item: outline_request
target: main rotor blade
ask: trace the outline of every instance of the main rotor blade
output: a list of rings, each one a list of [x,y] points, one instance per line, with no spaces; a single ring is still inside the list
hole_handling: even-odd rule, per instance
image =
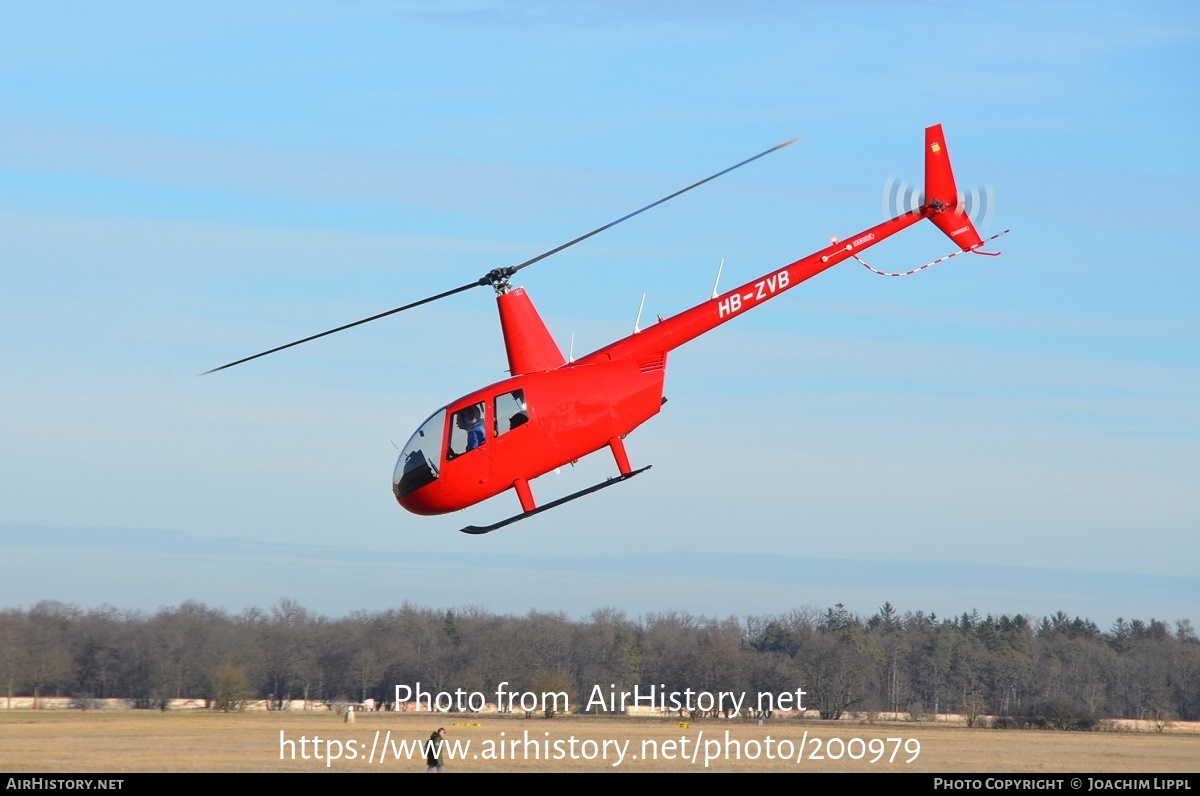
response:
[[[433,296],[332,329],[300,339],[218,367],[205,371],[199,375],[206,375],[307,342],[360,325],[458,293],[485,284],[485,281],[479,280]]]
[[[797,137],[781,143],[745,160],[690,185],[639,209],[552,249],[513,266],[494,269],[479,280],[421,300],[276,347],[203,372],[199,375],[210,374],[304,343],[376,320],[486,284],[501,284],[516,272],[593,236],[691,190],[789,145],[801,139]]]
[[[758,154],[677,191],[635,211],[591,231],[557,247],[536,256],[517,265],[504,270],[511,274],[591,237],[612,227],[721,176],[798,141],[802,137],[797,137],[779,144]]]

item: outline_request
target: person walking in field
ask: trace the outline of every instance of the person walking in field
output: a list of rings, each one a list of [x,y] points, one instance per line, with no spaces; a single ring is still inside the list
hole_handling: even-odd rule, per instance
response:
[[[444,747],[445,732],[445,728],[439,728],[431,734],[427,746],[426,762],[427,764],[427,773],[445,773],[443,745]]]

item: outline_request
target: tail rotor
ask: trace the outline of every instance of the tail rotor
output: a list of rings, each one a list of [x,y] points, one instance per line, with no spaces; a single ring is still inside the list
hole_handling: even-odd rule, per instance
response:
[[[965,194],[959,191],[953,173],[941,125],[937,124],[925,129],[925,159],[924,192],[891,174],[884,183],[882,203],[885,218],[891,219],[916,213],[929,220],[960,248],[950,254],[905,272],[887,272],[871,266],[856,255],[851,255],[865,267],[878,275],[896,277],[912,275],[965,252],[996,257],[1000,252],[984,252],[982,247],[1009,231],[1003,231],[984,240],[976,227],[985,227],[990,223],[996,205],[994,189],[990,185],[974,188]]]
[[[882,209],[885,219],[918,211],[925,204],[925,194],[919,188],[892,174],[885,181],[882,194]],[[958,205],[978,228],[985,228],[989,226],[995,214],[996,202],[995,191],[992,185],[975,186],[964,194],[958,193]]]

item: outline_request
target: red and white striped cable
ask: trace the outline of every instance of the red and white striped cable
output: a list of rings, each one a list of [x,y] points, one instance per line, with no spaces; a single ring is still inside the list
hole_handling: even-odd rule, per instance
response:
[[[964,253],[964,250],[960,250],[925,264],[909,271],[892,273],[879,270],[869,265],[855,254],[850,255],[867,269],[878,275],[890,277],[900,277],[912,275],[930,267]],[[983,241],[984,245],[1011,231],[1007,229]],[[977,250],[971,250],[972,253],[989,256],[998,256],[1001,252],[985,252]]]

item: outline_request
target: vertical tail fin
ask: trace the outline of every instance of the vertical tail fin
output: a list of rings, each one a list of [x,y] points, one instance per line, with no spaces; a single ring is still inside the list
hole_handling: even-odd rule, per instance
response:
[[[925,204],[922,211],[931,221],[964,251],[975,250],[984,244],[967,213],[958,193],[941,125],[937,124],[925,129]]]

